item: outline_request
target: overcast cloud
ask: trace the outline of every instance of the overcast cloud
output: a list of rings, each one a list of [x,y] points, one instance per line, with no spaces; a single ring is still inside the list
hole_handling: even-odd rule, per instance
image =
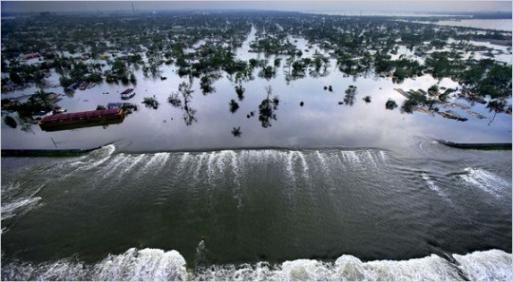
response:
[[[23,12],[35,12],[50,11],[54,12],[105,11],[128,11],[132,9],[132,2],[138,11],[147,11],[197,9],[207,10],[212,9],[244,9],[267,10],[282,10],[312,12],[326,11],[371,12],[436,12],[440,13],[463,12],[511,12],[512,2],[508,1],[419,1],[412,0],[408,1],[286,1],[189,1],[158,2],[152,1],[126,1],[118,2],[108,1],[104,2],[82,1],[65,1],[61,2],[41,1],[26,1],[22,2],[10,1],[2,1],[2,13]]]

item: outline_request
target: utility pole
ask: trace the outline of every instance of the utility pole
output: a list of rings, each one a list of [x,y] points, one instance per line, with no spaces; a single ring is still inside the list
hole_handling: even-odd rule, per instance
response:
[[[55,147],[56,148],[58,148],[57,144],[53,138],[52,136],[51,139],[51,140]]]

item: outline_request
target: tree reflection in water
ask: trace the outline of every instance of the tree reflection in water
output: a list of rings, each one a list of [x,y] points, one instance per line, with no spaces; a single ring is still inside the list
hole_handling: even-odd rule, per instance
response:
[[[193,122],[197,122],[197,119],[195,118],[196,110],[191,107],[190,104],[192,97],[193,90],[191,84],[193,83],[182,82],[179,86],[179,91],[182,95],[184,100],[184,105],[183,107],[184,113],[183,117],[186,125],[188,126],[192,125]]]
[[[344,102],[346,105],[353,106],[355,98],[357,87],[353,85],[351,85],[346,89],[345,93],[346,93],[344,97]]]

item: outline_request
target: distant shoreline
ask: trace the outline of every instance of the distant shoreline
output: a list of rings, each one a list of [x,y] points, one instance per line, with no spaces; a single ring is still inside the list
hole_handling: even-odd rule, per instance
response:
[[[512,150],[512,143],[458,143],[442,140],[437,140],[439,143],[449,147],[461,149],[487,150]]]

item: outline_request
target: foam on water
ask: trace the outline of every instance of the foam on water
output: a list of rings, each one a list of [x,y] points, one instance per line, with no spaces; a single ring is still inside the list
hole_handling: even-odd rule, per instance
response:
[[[188,160],[190,157],[190,153],[186,152],[185,152],[180,159],[177,169],[178,172],[183,172],[184,169]]]
[[[294,158],[294,153],[293,151],[289,151],[287,155],[286,162],[286,170],[288,175],[291,179],[292,182],[295,186],[296,180],[294,169],[294,163],[293,156]]]
[[[371,164],[376,168],[378,167],[378,164],[375,158],[375,157],[370,150],[366,150],[366,155]]]
[[[387,156],[386,154],[383,150],[379,150],[379,153],[382,161],[386,161],[387,160]]]
[[[354,165],[359,165],[361,162],[359,157],[355,151],[341,151],[342,159],[343,157],[344,161],[350,163]]]
[[[299,151],[296,151],[295,153],[299,159],[302,167],[303,175],[304,178],[308,178],[308,173],[309,169],[308,164],[303,153]]]
[[[158,249],[149,249],[137,250],[133,248],[120,255],[110,255],[104,260],[95,266],[92,276],[93,280],[102,280],[106,281],[119,280],[128,281],[126,280],[145,281],[165,281],[186,280],[186,260],[176,251],[165,251]]]
[[[327,164],[327,162],[324,156],[319,151],[315,151],[315,154],[318,160],[321,165],[321,166],[324,171],[327,171],[329,168]]]
[[[102,169],[103,171],[101,175],[105,179],[109,178],[113,173],[129,159],[129,158],[130,157],[123,153],[121,153],[117,155]]]
[[[115,154],[115,145],[109,145],[90,153],[87,157],[74,161],[76,168],[69,172],[70,175],[78,171],[98,169],[102,171],[103,178],[110,176],[117,171],[119,178],[135,169],[141,171],[137,173],[145,173],[150,171],[157,172],[167,166],[168,159],[172,158],[178,172],[182,174],[190,172],[196,184],[201,179],[206,179],[211,186],[218,180],[227,176],[236,178],[232,181],[239,185],[243,169],[255,165],[267,166],[273,163],[283,166],[291,184],[295,185],[298,176],[305,180],[312,176],[311,171],[317,170],[310,165],[320,165],[321,169],[326,170],[334,166],[353,167],[373,167],[378,168],[385,159],[385,155],[382,151],[366,150],[321,151],[273,150],[226,150],[196,153],[187,152],[179,153],[130,154],[124,153]]]
[[[146,157],[142,154],[131,158],[129,158],[127,159],[128,165],[123,169],[121,173],[119,173],[118,178],[122,178],[123,176],[124,175],[129,172]]]
[[[465,174],[459,175],[463,180],[482,190],[487,192],[499,198],[499,192],[507,187],[511,188],[511,186],[508,182],[496,175],[490,172],[483,169],[465,168]]]
[[[86,162],[81,164],[80,169],[87,170],[92,169],[106,162],[112,155],[115,151],[116,150],[115,145],[111,144],[103,147],[90,153],[86,159],[85,158]]]
[[[15,183],[2,187],[2,194],[5,196],[2,198],[1,209],[1,215],[2,221],[4,220],[26,212],[37,206],[42,199],[42,197],[36,196],[43,188],[44,184],[38,186],[31,192],[27,195],[22,193],[18,193],[20,188],[21,187],[19,183]],[[10,196],[10,194],[15,194],[14,196]]]
[[[440,192],[440,189],[434,182],[426,173],[422,173],[421,176],[426,183],[429,188],[434,191],[439,192]]]
[[[205,159],[207,159],[207,154],[208,153],[204,152],[200,154],[198,159],[197,162],[196,168],[194,172],[193,177],[196,185],[198,183],[200,179],[199,180],[201,169],[202,167]]]
[[[216,175],[215,168],[215,163],[217,152],[212,152],[208,154],[207,167],[208,184],[212,184]]]
[[[422,178],[425,182],[429,189],[435,192],[441,197],[447,201],[452,205],[453,204],[452,201],[447,195],[435,182],[428,174],[423,172],[421,175]]]
[[[468,279],[476,281],[513,281],[512,258],[511,254],[508,254],[502,251],[496,250],[491,250],[487,251],[479,251],[466,255],[454,255],[454,257],[459,263],[464,272],[468,274]]]
[[[203,266],[187,270],[185,259],[176,251],[165,251],[158,249],[146,249],[138,250],[133,248],[120,255],[110,255],[98,263],[90,265],[71,259],[65,259],[54,262],[33,265],[29,263],[15,262],[5,263],[2,268],[2,280],[99,280],[110,281],[114,280],[133,281],[205,280],[260,281],[363,281],[439,281],[456,280],[509,281],[513,278],[512,255],[499,250],[479,251],[464,255],[454,255],[455,263],[450,262],[441,257],[434,254],[426,257],[399,261],[383,260],[364,262],[356,257],[349,255],[343,255],[334,261],[323,261],[311,259],[301,259],[286,261],[280,264],[272,264],[265,262],[235,265],[235,264]]]
[[[157,153],[153,154],[148,162],[144,165],[143,170],[145,172],[149,170],[155,169],[156,165],[158,170],[159,169],[163,167],[167,161],[170,156],[170,153],[166,153],[162,152],[161,153]]]
[[[2,215],[1,214],[2,220],[10,218],[15,216],[18,212],[22,211],[26,211],[31,208],[35,206],[42,198],[40,197],[26,197],[28,198],[24,198],[16,199],[15,201],[7,203],[2,203],[1,211]]]
[[[2,267],[2,280],[69,280],[124,281],[165,281],[186,280],[186,261],[176,250],[165,252],[159,249],[148,249],[138,250],[133,248],[120,255],[110,255],[100,262],[93,265],[87,265],[71,259],[64,259],[56,262],[34,265],[26,263],[15,263]]]

